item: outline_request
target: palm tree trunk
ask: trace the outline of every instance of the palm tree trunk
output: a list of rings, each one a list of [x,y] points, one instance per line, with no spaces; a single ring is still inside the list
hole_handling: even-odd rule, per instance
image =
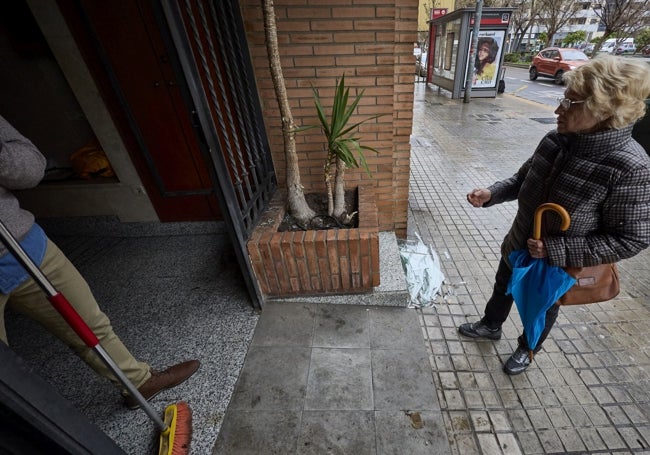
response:
[[[325,180],[327,195],[328,209],[327,214],[332,217],[334,210],[334,200],[333,196],[332,175],[331,171],[333,163],[334,156],[329,154],[328,154],[325,166],[324,167],[324,172]]]
[[[266,43],[273,83],[281,114],[286,167],[286,180],[288,199],[288,209],[290,214],[301,222],[308,222],[315,214],[306,201],[300,179],[300,173],[295,141],[295,125],[292,115],[284,81],[279,52],[273,0],[262,0]]]
[[[345,205],[345,172],[346,166],[344,161],[340,159],[337,159],[336,166],[335,189],[335,196],[333,216],[339,219],[341,219],[344,214],[346,214]]]

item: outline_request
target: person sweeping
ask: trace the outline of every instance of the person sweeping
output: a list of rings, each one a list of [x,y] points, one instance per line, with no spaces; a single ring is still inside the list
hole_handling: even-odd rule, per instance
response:
[[[46,160],[35,145],[21,134],[0,115],[0,220],[7,230],[7,234],[17,241],[17,248],[24,252],[50,283],[65,299],[92,332],[89,338],[94,338],[119,370],[116,374],[98,353],[82,339],[55,307],[40,282],[33,277],[14,254],[8,250],[5,241],[0,246],[0,340],[9,345],[4,322],[4,314],[7,307],[36,321],[67,345],[97,373],[111,381],[120,391],[128,408],[137,409],[164,390],[177,386],[192,376],[199,369],[199,360],[189,360],[172,366],[162,371],[152,369],[149,364],[135,358],[114,332],[109,319],[101,310],[85,280],[73,265],[36,222],[33,214],[21,208],[12,191],[35,187],[44,176]],[[187,426],[191,424],[191,415],[182,415],[187,412],[184,406],[166,413],[165,428],[162,432],[167,446],[174,438],[173,431],[178,431],[175,447],[183,446],[189,447]],[[131,393],[120,378],[122,374],[134,388]],[[169,447],[165,453],[181,453],[173,447]]]

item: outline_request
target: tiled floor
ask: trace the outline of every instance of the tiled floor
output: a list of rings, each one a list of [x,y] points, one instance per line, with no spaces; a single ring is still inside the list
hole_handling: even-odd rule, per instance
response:
[[[448,451],[446,436],[416,314],[413,310],[400,308],[321,304],[278,303],[267,305],[262,314],[213,453],[218,454],[262,453],[267,454],[418,454],[443,453]]]

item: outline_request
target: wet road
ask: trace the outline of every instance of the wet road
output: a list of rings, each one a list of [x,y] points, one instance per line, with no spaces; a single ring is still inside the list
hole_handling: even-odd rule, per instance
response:
[[[553,79],[541,77],[534,81],[529,80],[527,68],[512,67],[508,65],[504,76],[506,87],[505,93],[511,94],[528,100],[537,102],[554,107],[557,105],[557,98],[563,97],[564,87],[554,84]]]

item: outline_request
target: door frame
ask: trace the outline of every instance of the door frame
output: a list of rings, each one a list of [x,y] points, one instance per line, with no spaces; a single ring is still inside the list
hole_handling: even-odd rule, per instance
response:
[[[258,185],[252,194],[247,194],[246,200],[242,202],[242,190],[235,181],[242,175],[232,175],[238,172],[226,156],[230,152],[223,149],[218,129],[219,121],[213,116],[214,96],[207,95],[210,91],[202,80],[201,71],[190,42],[190,37],[178,3],[173,0],[162,0],[161,5],[190,93],[198,122],[214,168],[218,187],[216,193],[227,229],[231,237],[246,286],[256,309],[260,309],[265,301],[254,273],[247,250],[247,241],[253,229],[268,205],[277,187],[275,173],[262,118],[259,98],[249,99],[249,108],[255,124],[240,124],[241,129],[255,129],[254,135],[259,138],[258,145],[264,145],[256,154],[260,162],[252,164],[259,165],[253,173],[265,170],[265,175],[255,181]],[[231,38],[245,44],[246,40],[237,0],[223,0],[219,6],[238,12],[227,22],[231,29],[224,32]],[[250,57],[246,52],[239,63],[243,67],[243,71],[233,76],[244,80],[249,87],[256,87]],[[248,182],[249,192],[252,185]],[[206,0],[196,0],[200,3]]]

